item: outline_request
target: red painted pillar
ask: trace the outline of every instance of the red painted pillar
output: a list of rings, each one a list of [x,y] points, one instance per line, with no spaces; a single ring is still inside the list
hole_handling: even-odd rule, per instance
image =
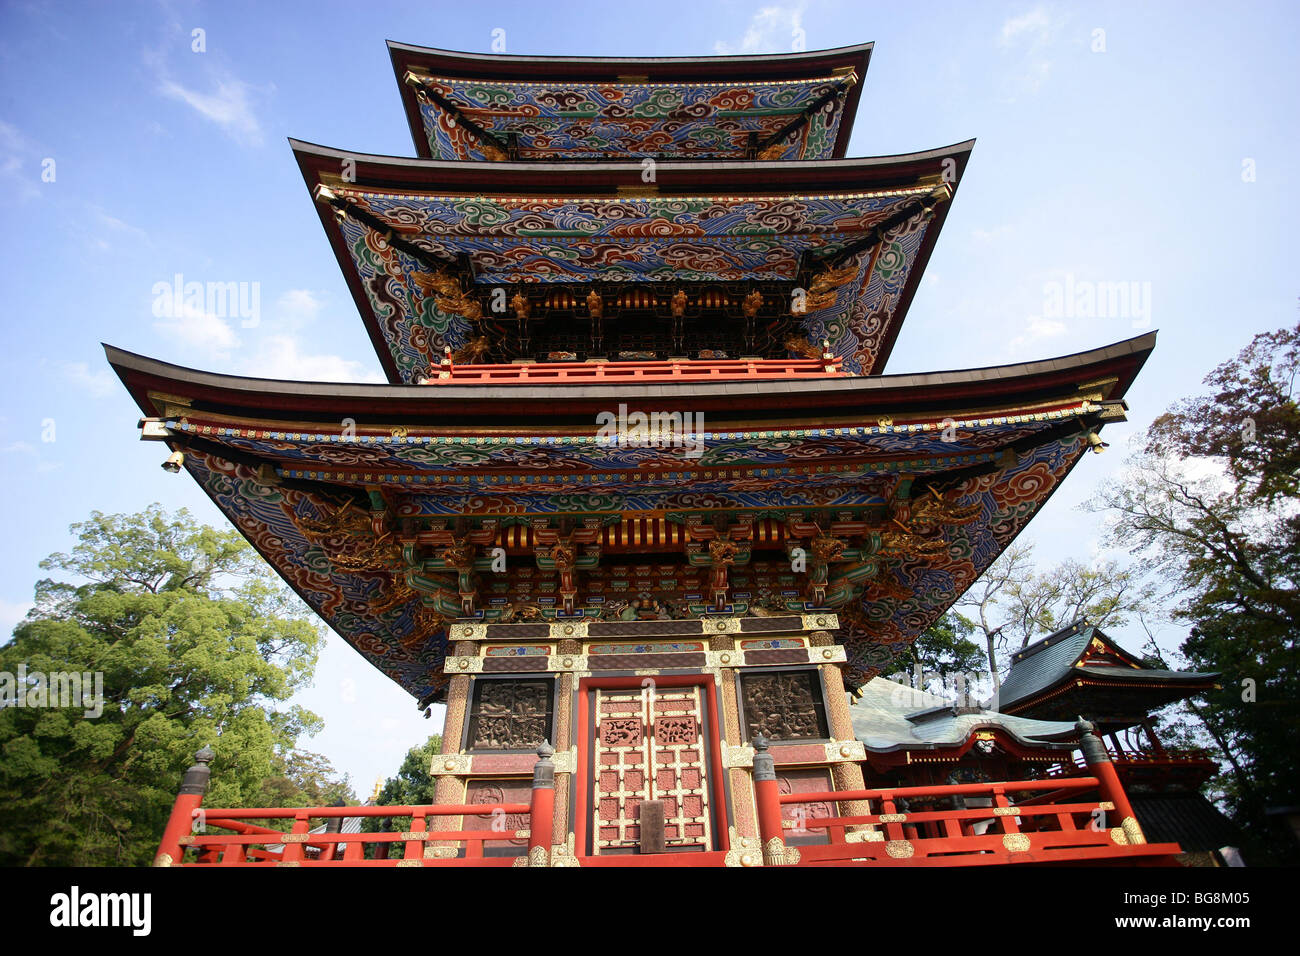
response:
[[[533,785],[530,808],[528,866],[549,866],[554,820],[554,781],[555,767],[552,758],[555,749],[547,742],[542,742],[537,751],[539,758],[534,767]]]
[[[195,754],[196,763],[187,770],[184,776],[154,860],[154,866],[170,866],[182,862],[184,850],[180,842],[181,838],[189,835],[193,831],[194,811],[199,808],[208,788],[211,772],[208,766],[216,754],[206,745]]]
[[[1080,747],[1089,770],[1099,781],[1099,790],[1102,799],[1113,804],[1115,813],[1120,817],[1120,826],[1129,844],[1143,844],[1147,842],[1105,746],[1092,723],[1081,719],[1075,726],[1080,735]]]
[[[779,865],[792,861],[785,845],[778,785],[775,773],[774,760],[769,751],[769,741],[760,734],[752,740],[754,751],[753,776],[756,805],[764,865]]]

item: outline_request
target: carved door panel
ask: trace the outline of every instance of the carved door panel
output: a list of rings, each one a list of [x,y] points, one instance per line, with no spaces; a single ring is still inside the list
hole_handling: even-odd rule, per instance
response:
[[[664,801],[665,844],[668,850],[711,849],[710,801],[706,768],[707,713],[703,686],[666,688],[595,689],[595,739],[593,745],[593,842],[595,853],[634,853],[640,843],[640,803],[649,800]]]

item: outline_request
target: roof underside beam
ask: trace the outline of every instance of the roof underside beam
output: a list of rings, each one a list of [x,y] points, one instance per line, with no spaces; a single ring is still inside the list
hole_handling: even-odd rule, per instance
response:
[[[458,105],[435,91],[428,88],[422,79],[408,70],[406,77],[407,83],[413,87],[418,95],[428,100],[452,116],[457,123],[479,140],[489,153],[495,152],[500,155],[489,155],[489,159],[508,159],[512,161],[518,161],[518,151],[513,143],[503,141],[486,129],[467,117]]]
[[[855,73],[850,72],[848,76],[806,107],[800,114],[775,133],[763,140],[752,142],[749,149],[751,159],[760,158],[765,150],[783,143],[790,135],[796,132],[808,123],[813,115],[829,101],[839,98],[855,84],[857,78]]]
[[[325,185],[321,184],[316,187],[315,198],[335,209],[338,214],[355,219],[386,239],[392,247],[415,259],[431,269],[453,268],[461,264],[456,259],[437,255],[396,234],[388,223],[352,202],[337,195]]]
[[[947,183],[940,183],[927,197],[908,203],[892,215],[877,224],[862,238],[845,246],[828,256],[815,260],[816,264],[833,268],[841,264],[854,255],[871,249],[880,243],[892,230],[917,215],[932,215],[939,203],[948,200],[953,193]]]

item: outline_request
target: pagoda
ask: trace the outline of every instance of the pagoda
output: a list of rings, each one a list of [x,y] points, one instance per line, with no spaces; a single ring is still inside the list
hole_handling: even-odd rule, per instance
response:
[[[389,44],[418,159],[371,155],[291,142],[322,225],[389,381],[383,386],[246,379],[185,369],[108,347],[108,359],[143,411],[143,437],[167,443],[172,455],[298,594],[368,662],[409,692],[420,709],[445,703],[444,752],[433,761],[437,798],[431,807],[209,810],[206,836],[187,827],[207,777],[204,754],[190,771],[158,856],[161,863],[388,863],[395,842],[406,865],[915,863],[1169,860],[1177,845],[1146,843],[1103,752],[1086,783],[1026,780],[929,787],[942,809],[910,816],[897,808],[905,794],[858,740],[848,694],[872,681],[984,571],[1125,409],[1123,396],[1155,344],[1151,334],[1089,352],[1011,366],[888,376],[883,370],[960,183],[973,143],[867,160],[844,158],[872,45],[782,55],[635,59],[477,55]],[[331,837],[319,822],[383,813],[410,816],[413,829],[382,837]],[[296,837],[274,845],[251,819],[292,818]],[[1029,741],[1034,754],[1059,757],[1059,725]],[[1099,808],[1124,817],[1103,830],[1087,824]],[[1093,786],[1093,805],[1067,799],[1066,789]],[[972,828],[992,811],[997,827]]]

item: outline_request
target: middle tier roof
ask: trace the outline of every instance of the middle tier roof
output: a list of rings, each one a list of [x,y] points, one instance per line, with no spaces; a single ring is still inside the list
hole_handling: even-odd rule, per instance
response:
[[[865,159],[778,163],[658,163],[650,169],[623,164],[458,163],[357,154],[294,141],[293,148],[345,277],[391,383],[415,383],[442,359],[444,347],[456,349],[483,335],[495,349],[517,336],[513,295],[521,292],[535,320],[586,327],[586,293],[595,288],[607,302],[606,327],[665,316],[677,291],[688,293],[686,340],[726,316],[740,317],[745,296],[757,290],[764,300],[743,340],[751,351],[785,355],[781,342],[789,333],[828,343],[850,375],[881,372],[925,267],[974,141],[927,152]],[[710,348],[679,348],[692,359]]]

